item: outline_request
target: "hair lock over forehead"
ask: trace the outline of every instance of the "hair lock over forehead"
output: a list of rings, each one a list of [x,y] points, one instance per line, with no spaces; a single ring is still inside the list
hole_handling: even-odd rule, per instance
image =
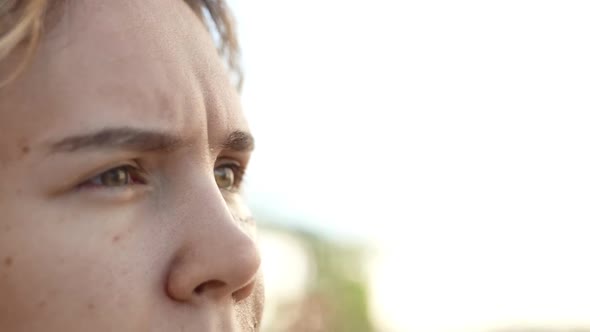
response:
[[[37,47],[45,26],[47,13],[52,7],[66,0],[0,0],[0,63],[16,49],[21,49],[24,55],[17,66],[0,76],[0,89],[16,78],[26,67],[31,60]],[[240,50],[236,34],[234,18],[224,0],[184,0],[207,27],[217,45],[219,55],[226,64],[232,80],[237,89],[240,90],[243,78],[240,66]]]

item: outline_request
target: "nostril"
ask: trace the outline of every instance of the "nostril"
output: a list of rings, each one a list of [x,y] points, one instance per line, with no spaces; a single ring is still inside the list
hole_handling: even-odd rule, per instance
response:
[[[232,293],[232,296],[235,302],[239,302],[249,297],[252,293],[256,285],[256,281],[252,281],[245,286]]]
[[[195,288],[194,291],[197,295],[201,295],[202,293],[206,291],[213,290],[225,287],[227,285],[223,282],[218,280],[211,280],[206,282],[202,283]]]

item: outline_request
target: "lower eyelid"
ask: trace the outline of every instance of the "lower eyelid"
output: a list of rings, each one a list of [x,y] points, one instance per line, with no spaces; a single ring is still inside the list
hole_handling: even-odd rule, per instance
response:
[[[108,188],[80,188],[78,191],[78,195],[89,202],[106,203],[117,203],[115,204],[130,202],[139,199],[151,191],[149,186],[135,185],[129,186]]]

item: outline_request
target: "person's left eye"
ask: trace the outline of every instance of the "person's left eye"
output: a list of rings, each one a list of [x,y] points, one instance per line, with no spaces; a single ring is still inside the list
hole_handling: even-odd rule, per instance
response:
[[[231,191],[234,191],[238,189],[243,175],[243,171],[239,165],[233,164],[226,164],[215,167],[214,172],[215,180],[219,188]]]

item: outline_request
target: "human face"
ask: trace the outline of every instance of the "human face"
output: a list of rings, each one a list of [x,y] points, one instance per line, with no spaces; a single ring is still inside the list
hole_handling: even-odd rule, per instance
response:
[[[0,91],[0,331],[256,331],[262,310],[262,289],[258,277],[259,257],[253,238],[254,225],[247,209],[243,206],[239,193],[239,178],[248,161],[253,144],[235,92],[231,86],[207,29],[183,1],[141,0],[106,0],[98,1],[70,1],[60,11],[58,20],[51,26],[27,71],[16,81]]]

